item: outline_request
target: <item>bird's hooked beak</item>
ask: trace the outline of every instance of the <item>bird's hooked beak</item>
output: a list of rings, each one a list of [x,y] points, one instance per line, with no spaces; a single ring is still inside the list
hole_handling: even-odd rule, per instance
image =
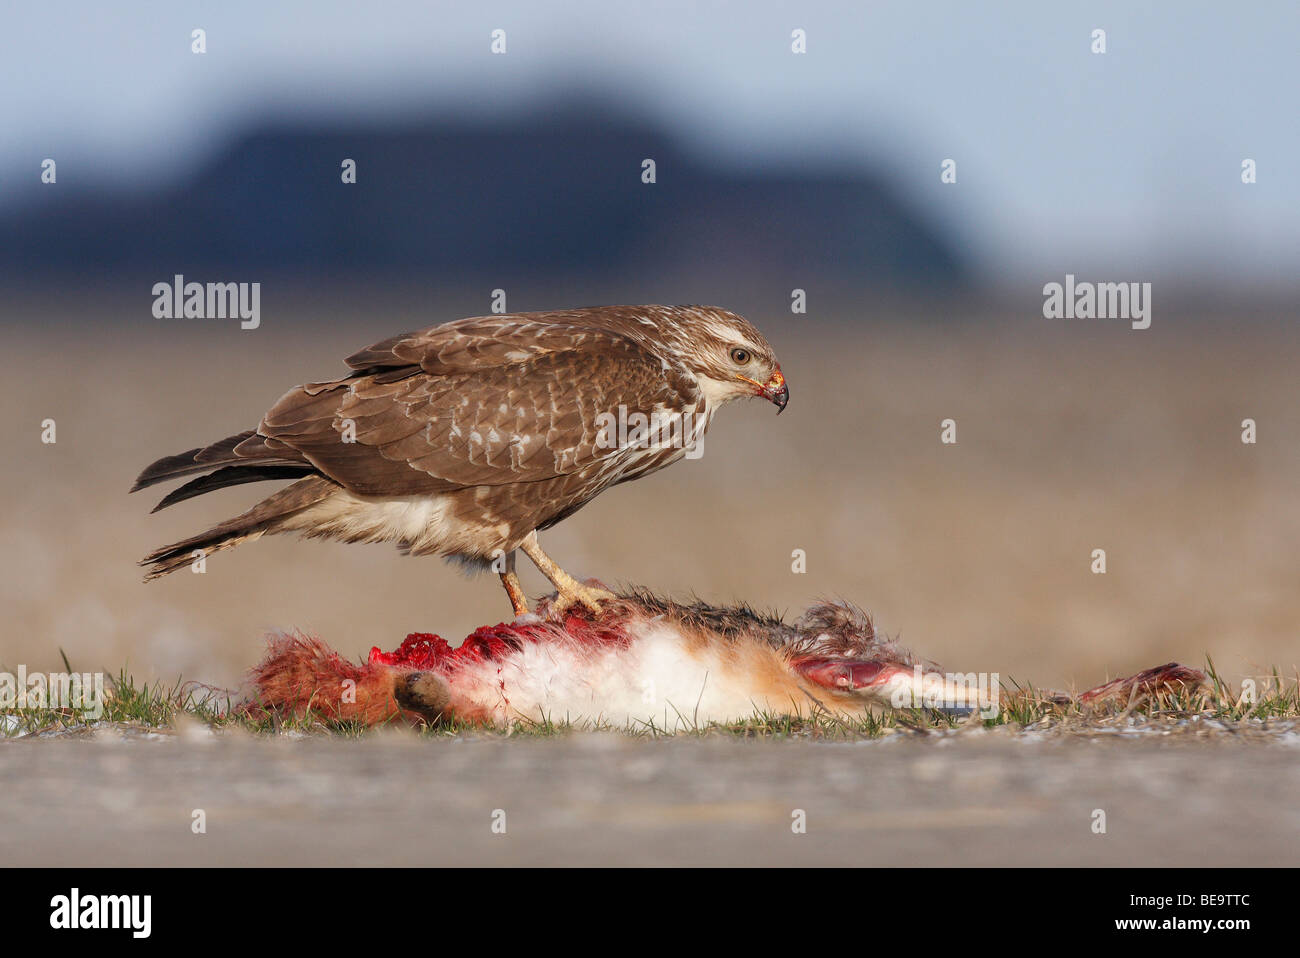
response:
[[[777,367],[768,383],[763,384],[747,377],[741,376],[739,378],[755,386],[757,395],[775,404],[778,409],[778,415],[785,409],[789,399],[789,389],[781,371]]]

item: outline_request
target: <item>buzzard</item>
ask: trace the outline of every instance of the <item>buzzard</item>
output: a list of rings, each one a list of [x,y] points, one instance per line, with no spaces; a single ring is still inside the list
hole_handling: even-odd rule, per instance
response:
[[[295,480],[242,514],[190,538],[157,549],[141,561],[148,581],[188,565],[195,558],[281,531],[358,542],[392,541],[411,555],[442,555],[482,569],[494,563],[517,616],[529,610],[515,570],[515,552],[520,548],[555,586],[561,611],[577,602],[596,613],[610,594],[572,578],[541,550],[536,533],[570,516],[606,488],[650,474],[692,453],[719,406],[739,398],[762,396],[784,410],[789,391],[771,345],[749,322],[734,313],[711,306],[614,306],[468,318],[389,338],[349,356],[347,377],[292,388],[265,414],[257,428],[160,460],[143,470],[131,491],[176,478],[200,474],[166,496],[153,511],[216,489],[261,480]]]

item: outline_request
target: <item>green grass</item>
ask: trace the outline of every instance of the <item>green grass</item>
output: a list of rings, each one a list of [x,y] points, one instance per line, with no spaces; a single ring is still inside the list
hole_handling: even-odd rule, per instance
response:
[[[854,741],[880,738],[892,734],[931,734],[979,728],[1096,736],[1134,728],[1201,735],[1212,733],[1235,734],[1259,730],[1272,721],[1300,719],[1300,682],[1275,670],[1258,684],[1255,701],[1231,690],[1208,658],[1205,670],[1214,687],[1204,690],[1164,693],[1093,709],[1057,702],[1011,680],[1003,686],[1002,711],[991,720],[924,709],[886,711],[861,718],[843,718],[810,701],[801,716],[760,712],[740,722],[700,724],[684,713],[673,717],[681,731],[674,732],[657,722],[638,723],[630,727],[584,722],[579,725],[559,718],[520,719],[503,729],[455,721],[419,728],[420,737],[435,739],[470,736],[543,738],[596,729],[646,739],[684,736],[776,740]],[[197,723],[217,731],[234,730],[265,736],[290,733],[360,739],[383,728],[317,718],[268,717],[252,718],[238,714],[230,693],[178,679],[173,683],[138,683],[124,669],[106,682],[104,712],[97,721],[73,710],[48,708],[0,709],[2,737],[88,732],[104,723],[135,731],[166,730]]]

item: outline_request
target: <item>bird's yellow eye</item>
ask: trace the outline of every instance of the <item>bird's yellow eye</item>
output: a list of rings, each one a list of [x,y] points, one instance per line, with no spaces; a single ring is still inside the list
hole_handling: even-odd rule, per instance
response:
[[[735,364],[739,366],[747,365],[751,359],[751,353],[745,349],[737,347],[730,350],[730,357]]]

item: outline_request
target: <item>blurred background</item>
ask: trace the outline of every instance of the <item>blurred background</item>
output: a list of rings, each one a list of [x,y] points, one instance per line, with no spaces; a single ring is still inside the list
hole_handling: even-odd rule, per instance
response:
[[[154,493],[125,494],[148,462],[250,427],[289,386],[342,373],[342,356],[394,333],[489,310],[499,288],[511,312],[611,303],[711,303],[743,312],[772,339],[791,385],[791,406],[778,421],[760,404],[727,410],[713,426],[703,458],[607,493],[543,539],[569,572],[723,602],[740,599],[794,616],[817,596],[843,596],[874,612],[879,626],[944,665],[1053,686],[1085,685],[1172,659],[1199,665],[1207,652],[1230,677],[1297,667],[1300,420],[1296,406],[1300,270],[1297,6],[1264,2],[1230,14],[1209,4],[727,3],[264,4],[226,1],[111,6],[67,1],[5,10],[0,41],[0,275],[6,502],[0,522],[0,668],[59,669],[62,648],[75,668],[232,684],[259,656],[266,631],[302,627],[352,656],[420,629],[458,638],[509,611],[495,577],[469,579],[437,560],[401,558],[393,548],[268,539],[145,587],[134,562],[146,552],[243,510],[272,485],[228,489],[149,517]],[[1070,273],[1090,282],[1151,282],[1151,328],[1137,331],[1121,320],[1044,320],[1043,286]],[[181,273],[188,281],[261,283],[260,328],[222,319],[155,319],[151,288]],[[940,444],[942,420],[956,420],[957,444]],[[1240,442],[1244,418],[1257,421],[1258,443]],[[1107,550],[1107,574],[1092,574],[1093,549]],[[40,442],[44,419],[57,421],[57,443]],[[356,160],[356,183],[341,182],[343,160]],[[807,312],[791,311],[793,290],[806,291]],[[1258,182],[1241,182],[1245,159],[1255,160]]]

